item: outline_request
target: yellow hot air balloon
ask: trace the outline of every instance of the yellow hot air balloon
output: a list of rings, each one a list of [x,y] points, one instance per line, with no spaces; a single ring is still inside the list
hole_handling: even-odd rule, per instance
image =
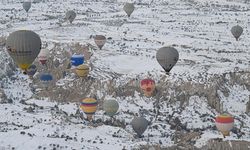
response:
[[[82,100],[81,103],[80,107],[82,110],[87,116],[87,118],[89,121],[92,120],[92,117],[95,113],[96,112],[98,103],[96,99],[92,98],[86,98]]]
[[[80,77],[87,77],[89,73],[89,66],[85,64],[84,64],[77,66],[77,68],[75,69],[75,73]]]
[[[41,40],[39,36],[39,35],[32,31],[26,30],[19,30],[10,34],[7,39],[6,43],[6,47],[9,54],[12,58],[24,72],[24,74],[30,65],[31,65],[38,55],[41,49]]]

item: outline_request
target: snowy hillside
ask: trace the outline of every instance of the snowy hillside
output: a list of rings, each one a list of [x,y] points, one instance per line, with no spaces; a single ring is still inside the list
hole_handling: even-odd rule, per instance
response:
[[[21,1],[3,0],[0,3],[0,25],[1,31],[0,48],[0,76],[1,80],[0,97],[0,149],[15,149],[19,150],[28,149],[112,149],[146,149],[164,147],[204,148],[209,140],[222,137],[215,127],[214,118],[221,111],[227,111],[235,117],[235,125],[230,136],[222,140],[250,141],[250,104],[249,100],[250,90],[250,62],[249,23],[250,7],[249,2],[242,0],[178,0],[174,1],[166,0],[143,0],[129,1],[135,3],[136,8],[129,19],[123,10],[123,6],[126,0],[34,0],[28,14],[23,10]],[[55,76],[55,84],[46,90],[41,87],[39,80],[39,74],[45,70],[36,59],[35,63],[38,67],[38,71],[33,80],[22,74],[8,55],[5,46],[5,39],[10,33],[20,29],[32,30],[39,34],[42,40],[42,47],[50,51],[48,70]],[[88,61],[91,67],[90,77],[84,79],[77,78],[67,67],[70,55],[82,53],[93,55]],[[176,66],[171,70],[170,75],[166,75],[156,60],[156,51],[163,46],[172,46],[176,48],[180,55]],[[79,110],[79,101],[88,96],[96,96],[99,105],[92,124],[85,120],[85,114]],[[144,97],[138,86],[140,80],[149,77],[156,81],[157,94],[151,98]],[[134,116],[144,116],[150,123],[142,138],[138,138],[132,128],[130,123]],[[120,105],[118,113],[113,119],[105,115],[102,106],[103,100],[111,98],[116,99]],[[107,41],[102,50],[98,49],[94,42],[93,36],[101,34],[107,36]],[[237,42],[230,31],[231,27],[238,24],[244,28],[243,34]],[[72,24],[64,19],[67,10],[73,10],[78,14]],[[86,46],[90,46],[88,53],[83,50]]]

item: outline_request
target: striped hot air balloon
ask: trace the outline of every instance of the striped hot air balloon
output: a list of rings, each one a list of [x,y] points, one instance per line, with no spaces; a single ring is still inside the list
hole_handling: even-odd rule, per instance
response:
[[[217,129],[222,133],[224,137],[227,136],[231,135],[230,134],[230,132],[234,125],[234,119],[230,114],[224,113],[225,114],[221,114],[216,117],[215,122]]]
[[[33,62],[36,58],[40,52],[41,48],[41,40],[39,35],[32,31],[26,30],[21,30],[13,32],[9,35],[6,41],[6,47],[10,56],[18,65],[24,71],[25,74],[28,68]]]
[[[177,62],[179,58],[179,54],[177,50],[175,48],[171,47],[163,47],[159,49],[156,54],[156,58],[159,64],[160,64],[167,74],[169,74],[169,73],[174,66]]]
[[[152,96],[155,90],[155,81],[151,79],[143,79],[142,81],[141,79],[140,86],[140,87],[145,96],[148,97]]]
[[[77,68],[75,70],[75,72],[78,76],[83,78],[88,76],[89,72],[89,66],[85,64],[84,64],[77,66]]]
[[[87,116],[87,118],[89,121],[92,120],[92,117],[95,113],[96,112],[98,103],[96,99],[92,98],[86,98],[82,100],[80,106],[80,107],[82,110]]]

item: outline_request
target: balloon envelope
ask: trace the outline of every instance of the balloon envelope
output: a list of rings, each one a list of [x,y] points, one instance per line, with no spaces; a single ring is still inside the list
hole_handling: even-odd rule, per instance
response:
[[[53,76],[50,74],[45,73],[41,75],[40,78],[41,81],[45,81],[48,82],[53,80]]]
[[[126,13],[128,16],[129,18],[130,16],[133,12],[135,8],[133,3],[125,3],[124,7],[123,8],[123,9]]]
[[[66,19],[69,20],[70,23],[72,23],[76,17],[76,13],[72,10],[68,11],[66,13]]]
[[[217,128],[223,135],[224,136],[229,136],[230,134],[230,132],[234,125],[234,119],[231,115],[227,114],[220,114],[222,115],[218,115],[215,120],[215,123]]]
[[[33,62],[39,53],[41,49],[41,40],[39,36],[35,32],[27,30],[21,30],[11,33],[8,37],[6,43],[7,50],[9,54],[12,58],[18,65],[21,69],[25,70],[29,69],[28,68]]]
[[[237,25],[235,27],[234,25],[231,29],[231,32],[238,42],[238,40],[239,38],[243,32],[243,28],[241,26]]]
[[[105,112],[105,114],[112,117],[113,116],[116,114],[119,108],[119,103],[115,100],[105,100],[103,104],[103,108]]]
[[[23,2],[23,8],[27,13],[31,7],[31,2]]]
[[[140,138],[143,133],[144,133],[148,126],[148,122],[145,118],[141,117],[136,117],[132,120],[131,124],[133,129],[137,134]]]
[[[82,55],[72,55],[71,60],[71,65],[76,67],[77,66],[78,66],[84,63],[84,56]]]
[[[40,81],[42,85],[46,88],[47,88],[51,85],[53,80],[53,76],[49,73],[42,73],[40,76]]]
[[[166,72],[167,73],[171,72],[170,71],[174,66],[177,62],[179,58],[179,54],[177,50],[175,48],[171,47],[163,47],[159,49],[156,54],[156,58],[158,62]]]
[[[140,87],[146,97],[148,97],[152,96],[155,90],[155,81],[151,79],[143,79],[142,81],[141,79],[140,86]]]
[[[47,61],[49,54],[49,50],[45,49],[41,49],[41,50],[38,56],[38,59],[42,65],[45,65]]]
[[[87,77],[89,73],[89,66],[85,64],[83,64],[78,66],[77,66],[75,70],[75,73],[80,77]]]
[[[92,115],[94,115],[97,109],[97,104],[98,106],[97,100],[93,98],[86,98],[82,100],[80,106],[80,107],[84,113],[88,116],[88,120],[91,120],[92,119]]]
[[[96,35],[94,38],[94,40],[96,44],[99,48],[99,49],[103,49],[102,48],[106,42],[106,37],[102,35]]]

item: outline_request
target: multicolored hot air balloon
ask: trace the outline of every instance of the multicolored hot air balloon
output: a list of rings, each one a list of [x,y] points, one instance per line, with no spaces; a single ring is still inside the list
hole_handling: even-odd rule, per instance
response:
[[[69,20],[70,23],[72,23],[76,17],[76,13],[72,10],[68,11],[66,13],[66,19]]]
[[[45,49],[42,49],[39,54],[38,57],[38,59],[42,65],[45,65],[47,61],[49,54],[49,50]]]
[[[143,133],[144,133],[148,126],[149,122],[143,117],[134,117],[134,118],[131,123],[133,129],[137,134],[140,138],[141,137]]]
[[[29,67],[27,70],[27,75],[32,79],[37,70],[37,69],[36,65],[33,64],[30,66]]]
[[[94,38],[94,40],[96,44],[99,48],[100,49],[102,49],[103,45],[104,46],[106,42],[106,37],[102,35],[96,35]]]
[[[95,113],[96,112],[98,103],[96,99],[92,98],[86,98],[82,100],[81,103],[80,107],[82,110],[87,116],[87,118],[89,121],[92,120],[92,117]]]
[[[80,77],[87,77],[89,73],[89,69],[90,70],[88,65],[84,64],[77,66],[75,70],[75,73]]]
[[[49,73],[42,73],[40,76],[40,80],[41,84],[45,87],[44,88],[48,89],[47,88],[52,85],[53,80],[53,76]]]
[[[174,66],[177,62],[179,58],[179,54],[177,50],[175,48],[171,47],[163,47],[159,49],[156,54],[156,58],[159,64],[160,64],[167,74],[169,74],[169,73]]]
[[[239,38],[243,32],[243,28],[241,26],[237,25],[235,27],[234,25],[231,29],[231,32],[236,39],[237,42]]]
[[[148,97],[152,96],[155,90],[155,81],[151,79],[143,79],[142,81],[141,79],[140,86],[140,87],[146,97]]]
[[[31,7],[31,2],[27,1],[23,2],[23,8],[28,14],[28,12]]]
[[[133,12],[135,8],[133,3],[125,3],[124,7],[123,8],[123,9],[126,13],[128,16],[129,18],[130,16]]]
[[[222,133],[224,137],[227,136],[231,135],[230,134],[230,132],[234,125],[234,119],[230,114],[224,113],[225,114],[221,114],[216,117],[215,122],[217,129]]]
[[[9,54],[12,58],[24,72],[24,74],[30,65],[31,65],[38,55],[41,49],[41,40],[39,36],[39,35],[32,31],[26,30],[20,30],[12,33],[8,36],[6,43],[6,47]]]
[[[72,55],[71,60],[71,65],[72,67],[76,67],[84,63],[84,56],[82,55],[78,55],[74,54],[76,55]]]
[[[103,104],[103,108],[105,112],[105,114],[111,117],[115,115],[117,112],[119,108],[119,103],[115,100],[111,100],[113,99],[109,100],[105,100]]]

